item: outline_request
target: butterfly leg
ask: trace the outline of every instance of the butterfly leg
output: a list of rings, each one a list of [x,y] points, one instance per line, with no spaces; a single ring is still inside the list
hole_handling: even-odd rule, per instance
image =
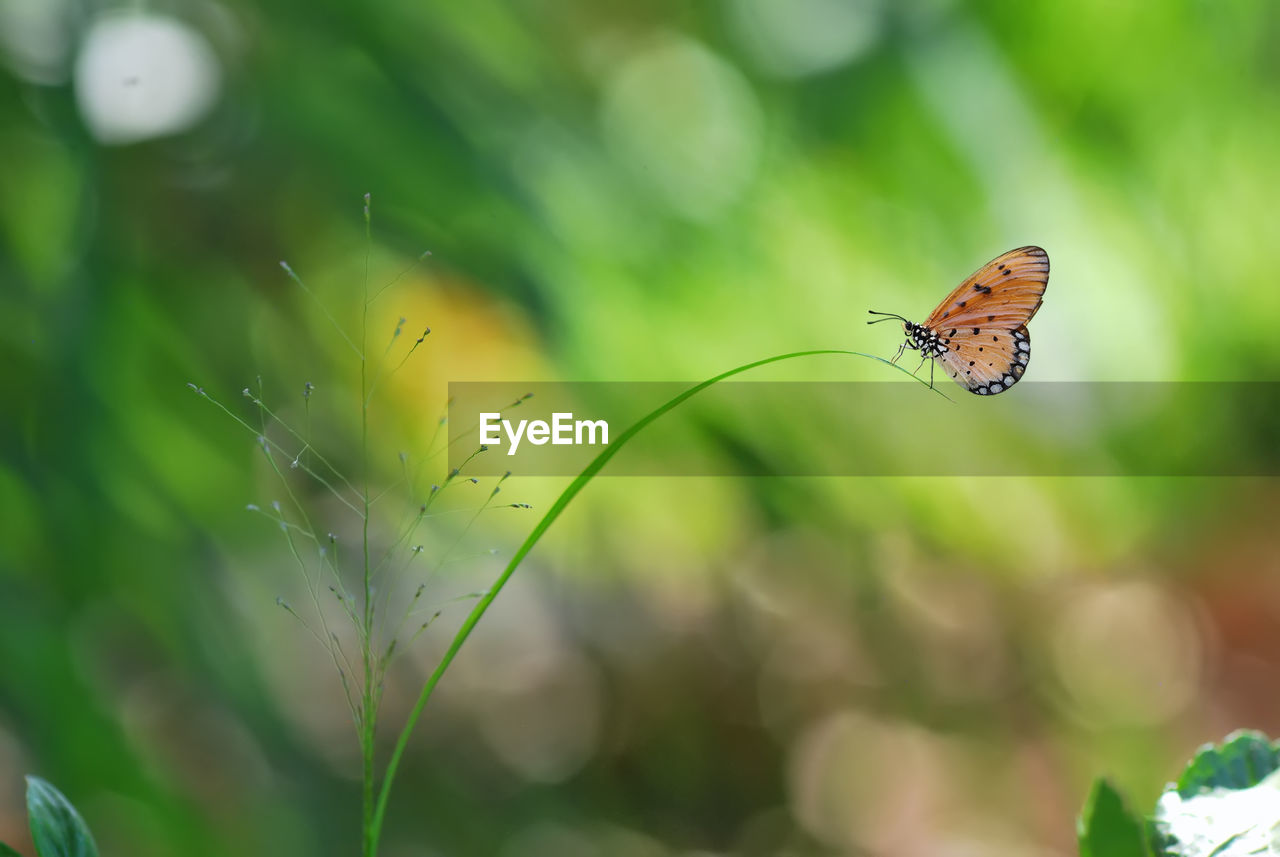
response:
[[[915,375],[919,372],[919,369],[923,366],[925,362],[929,358],[926,356],[922,358],[922,359],[916,370],[914,370],[912,374]]]
[[[906,341],[900,345],[900,346],[894,357],[890,362],[896,364],[904,352],[906,348]]]
[[[936,361],[932,360],[930,362],[931,369],[930,374],[930,381],[929,385],[930,389],[933,389],[934,381],[934,372],[936,365]]]

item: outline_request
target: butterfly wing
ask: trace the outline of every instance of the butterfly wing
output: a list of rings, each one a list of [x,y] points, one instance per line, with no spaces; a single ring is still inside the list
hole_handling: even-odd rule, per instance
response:
[[[953,337],[946,351],[939,359],[948,375],[971,392],[980,395],[993,395],[1004,391],[1021,379],[1029,362],[1030,350],[1029,332],[1024,324],[1012,330],[990,329],[976,336],[971,332]]]
[[[1038,246],[1025,246],[1005,253],[989,262],[964,281],[933,311],[923,324],[947,338],[953,338],[967,329],[988,327],[1009,332],[1025,324],[1034,316],[1042,301],[1049,277],[1049,261],[1047,253]]]
[[[1030,338],[1026,325],[1041,305],[1049,277],[1049,260],[1046,252],[1037,246],[1026,246],[1005,253],[989,262],[960,284],[931,314],[924,325],[938,333],[947,350],[939,357],[948,375],[974,394],[989,395],[1002,392],[1021,379],[1029,362]]]

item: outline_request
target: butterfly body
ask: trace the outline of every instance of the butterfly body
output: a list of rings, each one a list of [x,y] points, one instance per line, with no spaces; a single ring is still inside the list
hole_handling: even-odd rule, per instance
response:
[[[1030,336],[1026,326],[1041,304],[1048,280],[1049,264],[1047,253],[1039,247],[1025,246],[1005,253],[985,265],[965,280],[943,300],[923,323],[915,323],[895,314],[871,313],[901,320],[906,338],[894,361],[907,349],[921,352],[922,360],[932,360],[959,384],[977,395],[992,395],[1005,391],[1023,377],[1029,362]]]
[[[919,351],[927,358],[939,358],[948,351],[947,342],[940,333],[925,326],[908,321],[904,323],[904,331],[908,338],[905,347]]]

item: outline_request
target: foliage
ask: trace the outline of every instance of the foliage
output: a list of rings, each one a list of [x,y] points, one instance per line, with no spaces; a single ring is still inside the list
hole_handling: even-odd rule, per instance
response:
[[[1079,851],[1081,857],[1144,857],[1148,854],[1145,828],[1142,819],[1132,812],[1126,804],[1123,797],[1107,779],[1099,778],[1095,782],[1078,823]]]
[[[1280,746],[1258,732],[1238,731],[1228,736],[1220,746],[1206,745],[1199,750],[1176,782],[1169,785],[1159,799],[1152,817],[1145,823],[1126,806],[1120,794],[1104,779],[1097,780],[1079,820],[1080,857],[1206,857],[1234,857],[1275,852],[1280,846]]]
[[[349,348],[276,268],[279,258],[306,259],[307,283],[324,296],[355,294],[367,244],[353,199],[372,189],[382,211],[370,269],[396,271],[427,244],[440,260],[406,278],[413,303],[375,305],[371,330],[389,333],[401,313],[435,325],[432,356],[384,390],[393,402],[370,427],[382,485],[434,429],[452,380],[692,381],[761,355],[828,347],[891,355],[897,337],[860,325],[868,308],[919,315],[983,259],[1028,241],[1047,247],[1054,266],[1026,389],[1060,388],[1071,407],[1042,435],[1030,431],[1025,395],[987,402],[991,431],[959,432],[946,414],[886,432],[880,412],[855,422],[780,410],[680,425],[689,446],[769,474],[775,450],[819,467],[839,447],[894,473],[930,449],[955,450],[986,468],[1015,456],[1132,472],[1149,459],[1235,463],[1230,474],[1276,473],[1276,407],[1266,385],[1280,368],[1274,191],[1280,179],[1275,3],[717,1],[713,3],[226,1],[148,4],[21,0],[0,7],[0,434],[0,770],[44,772],[122,810],[93,831],[103,850],[132,855],[351,857],[361,763],[331,668],[274,608],[286,558],[274,528],[243,513],[270,474],[242,431],[182,388],[191,379],[232,399],[259,373],[290,423],[300,425],[302,382],[322,381],[320,409],[359,386],[350,373],[315,378],[312,367]],[[1074,848],[1064,815],[1008,809],[1082,798],[1083,758],[1139,796],[1157,795],[1179,741],[1274,710],[1280,628],[1274,601],[1277,491],[1267,479],[909,478],[596,480],[556,522],[467,645],[404,754],[385,818],[387,854],[635,853],[609,837],[642,832],[653,854],[894,853],[900,828],[864,792],[897,807],[922,795],[938,802],[911,844],[918,850],[955,850],[956,829],[998,831],[1013,854]],[[181,132],[128,145],[98,141],[83,119],[76,65],[89,34],[130,14],[174,19],[210,44],[223,82],[213,111]],[[1168,418],[1111,418],[1074,399],[1084,382],[1136,379],[1234,391],[1234,408],[1195,407],[1166,383]],[[467,609],[452,608],[391,671],[386,722],[405,717]],[[497,512],[482,535],[500,559],[445,568],[457,594],[486,589],[536,518]],[[167,101],[183,80],[139,56],[139,65],[96,82],[130,116]],[[765,366],[753,380],[880,381],[883,366],[833,357]],[[843,752],[869,732],[912,747],[910,778],[898,753]],[[568,480],[520,480],[520,499],[547,511]],[[316,438],[324,450],[352,450],[352,409],[342,409],[343,438]],[[353,331],[358,298],[329,303]],[[398,737],[387,729],[377,747],[383,765]]]
[[[98,857],[97,847],[87,826],[70,801],[53,785],[35,776],[27,776],[27,799],[29,823],[32,837],[38,857]],[[17,852],[0,842],[0,857],[18,857]]]
[[[1280,746],[1258,732],[1240,731],[1228,736],[1221,746],[1207,745],[1199,750],[1177,781],[1166,788],[1149,823],[1130,810],[1120,792],[1104,777],[1096,780],[1078,822],[1079,857],[1228,857],[1273,853],[1280,844]],[[86,824],[69,800],[51,784],[34,776],[28,776],[28,809],[32,836],[39,857],[97,857],[98,851]],[[603,455],[570,489],[536,528],[491,592],[494,596],[524,556],[568,502],[612,456]],[[480,602],[426,689],[404,734],[408,734],[434,686],[493,598]],[[752,363],[696,387],[662,407],[633,428],[632,434],[704,387],[757,365]],[[0,857],[21,857],[12,848],[0,842]],[[389,788],[394,768],[388,773],[383,800]],[[763,363],[804,355],[783,355]]]

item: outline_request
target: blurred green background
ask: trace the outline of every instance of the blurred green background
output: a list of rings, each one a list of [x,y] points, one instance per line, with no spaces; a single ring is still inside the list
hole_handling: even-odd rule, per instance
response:
[[[1050,251],[1054,275],[1033,332],[1032,380],[1273,381],[1280,361],[1274,188],[1280,187],[1280,7],[1265,0],[1053,3],[857,0],[322,2],[0,0],[0,806],[0,838],[26,849],[21,774],[51,779],[83,810],[106,855],[350,855],[358,852],[358,753],[337,679],[321,648],[274,601],[300,585],[275,525],[244,509],[282,496],[251,435],[186,388],[193,382],[252,420],[241,390],[261,376],[268,399],[294,420],[312,419],[318,447],[358,479],[356,364],[322,311],[278,267],[287,258],[347,331],[359,331],[362,280],[377,288],[432,251],[371,307],[371,353],[407,318],[393,362],[424,326],[434,330],[412,361],[381,385],[372,409],[373,483],[394,488],[403,450],[420,461],[453,380],[694,380],[781,351],[828,347],[892,354],[898,333],[862,325],[868,307],[920,318],[963,276],[1004,249],[1035,242]],[[1274,479],[1022,479],[603,479],[585,490],[499,599],[427,710],[392,799],[384,853],[398,855],[1061,855],[1073,853],[1074,818],[1092,776],[1107,772],[1147,806],[1196,745],[1244,725],[1280,734],[1280,500]],[[437,599],[484,586],[566,481],[511,480],[501,495],[536,508],[485,512],[461,532],[491,483],[455,489],[456,515],[434,519],[420,536],[440,567]],[[387,686],[385,746],[467,605],[453,605],[399,662]],[[697,426],[701,442],[819,452],[832,427],[762,418],[760,426]],[[1274,462],[1274,414],[1204,415],[1220,441]],[[826,358],[770,368],[759,379],[881,380],[889,371],[868,361]],[[314,491],[319,526],[355,535],[349,515]],[[1088,425],[1072,444],[1105,443],[1107,425]],[[373,194],[373,241],[366,245],[361,196]],[[309,414],[299,392],[317,384]]]

